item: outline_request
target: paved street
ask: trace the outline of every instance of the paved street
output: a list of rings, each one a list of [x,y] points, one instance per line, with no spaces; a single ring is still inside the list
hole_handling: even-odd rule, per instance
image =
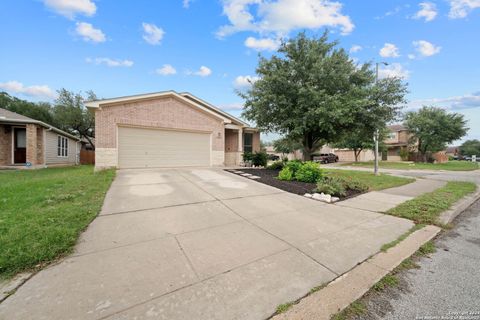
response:
[[[420,268],[400,273],[400,284],[399,288],[390,289],[380,294],[373,295],[368,301],[369,316],[360,318],[393,320],[404,319],[454,319],[455,314],[467,316],[470,312],[471,317],[466,317],[462,319],[480,319],[480,213],[480,201],[477,201],[455,221],[455,227],[443,234],[436,240],[437,252],[425,258],[421,258],[417,262]]]
[[[411,198],[403,187],[372,196],[364,195],[355,203],[350,201],[347,206],[326,204],[293,194],[214,168],[180,169],[120,170],[108,193],[101,213],[82,235],[73,255],[35,275],[0,305],[0,319],[146,319],[264,319],[271,315],[278,305],[303,297],[312,288],[329,282],[379,251],[382,245],[396,239],[414,225],[411,221],[381,214],[385,210]],[[410,185],[415,189],[420,185],[426,187],[421,182]]]

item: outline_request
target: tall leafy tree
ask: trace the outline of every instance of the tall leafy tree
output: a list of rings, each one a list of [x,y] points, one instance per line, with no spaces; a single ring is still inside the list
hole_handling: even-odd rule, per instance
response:
[[[90,100],[96,100],[97,98],[93,91],[88,91],[85,96],[80,93],[75,93],[64,89],[58,90],[58,97],[55,101],[54,111],[56,120],[60,129],[85,139],[94,147],[93,139],[95,136],[95,130],[94,132],[95,124],[94,115],[86,109],[84,102]]]
[[[296,141],[286,138],[280,138],[282,139],[278,139],[273,142],[273,146],[275,151],[284,155],[291,153],[297,150],[301,149],[302,145]]]
[[[473,140],[468,140],[463,143],[459,148],[461,155],[468,156],[470,156],[475,155],[480,156],[480,140],[475,139]]]
[[[337,142],[353,132],[361,125],[367,126],[373,129],[383,126],[397,116],[406,91],[405,85],[398,79],[385,79],[375,85],[375,76],[370,64],[356,65],[343,48],[338,50],[336,41],[329,42],[327,32],[319,38],[309,38],[302,32],[298,36],[282,43],[277,53],[268,58],[260,57],[256,71],[259,78],[248,90],[237,92],[245,101],[244,118],[254,121],[259,128],[266,132],[277,132],[292,140],[300,142],[303,150],[304,159],[308,160],[313,152],[324,144]]]
[[[428,159],[428,154],[444,150],[448,144],[463,137],[468,132],[467,122],[462,114],[456,113],[449,113],[441,108],[430,106],[423,106],[420,110],[416,111],[407,112],[405,116],[405,125],[412,136],[410,140],[412,144],[416,145],[422,161],[426,162]]]
[[[11,96],[5,92],[0,92],[0,108],[6,109],[8,110],[22,115],[51,125],[56,126],[57,124],[55,120],[52,107],[50,103],[46,102],[32,102],[21,99]]]

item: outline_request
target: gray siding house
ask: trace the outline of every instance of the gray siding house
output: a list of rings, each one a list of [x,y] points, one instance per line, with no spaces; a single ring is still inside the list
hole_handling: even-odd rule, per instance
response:
[[[17,168],[21,167],[36,168],[57,165],[74,165],[79,163],[79,155],[81,147],[80,139],[68,133],[43,122],[29,118],[13,112],[0,108],[0,167],[12,167]]]

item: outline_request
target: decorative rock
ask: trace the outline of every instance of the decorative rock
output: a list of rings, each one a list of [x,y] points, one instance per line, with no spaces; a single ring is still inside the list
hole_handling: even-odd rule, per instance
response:
[[[248,173],[244,173],[240,175],[243,175],[241,176],[248,177],[253,176],[253,175]]]
[[[336,202],[340,200],[338,197],[331,197],[331,201],[332,203]]]
[[[304,197],[311,198],[312,198],[312,194],[308,193],[306,193],[305,192]]]
[[[331,203],[332,199],[331,195],[327,195],[323,193],[319,194],[320,193],[314,193],[312,197],[313,199],[324,202],[329,203]]]
[[[250,176],[247,178],[252,179],[261,179],[261,177],[257,176]]]

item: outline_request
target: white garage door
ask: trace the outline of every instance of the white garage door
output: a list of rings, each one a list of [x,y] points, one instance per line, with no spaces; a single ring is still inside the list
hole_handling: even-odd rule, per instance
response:
[[[210,133],[205,133],[137,128],[123,127],[119,127],[118,138],[119,168],[169,167],[196,166],[210,166],[211,137]]]

